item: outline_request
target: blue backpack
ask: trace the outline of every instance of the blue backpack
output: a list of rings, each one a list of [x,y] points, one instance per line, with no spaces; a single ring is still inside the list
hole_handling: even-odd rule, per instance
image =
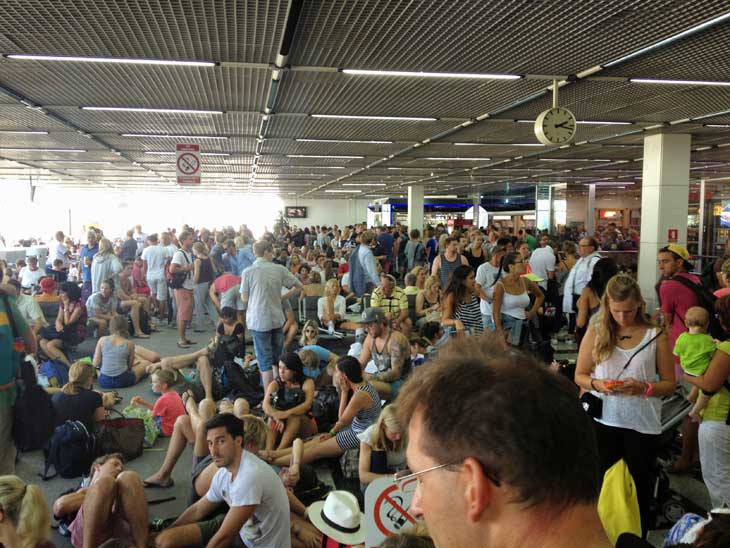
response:
[[[57,388],[61,388],[69,382],[69,367],[57,360],[47,360],[40,365],[39,370],[39,384],[45,387]]]
[[[364,269],[359,259],[359,247],[355,247],[351,252],[349,263],[350,281],[350,288],[359,298],[365,293],[367,286]]]
[[[79,477],[89,472],[92,463],[96,455],[96,440],[94,436],[81,421],[68,421],[56,427],[47,447],[44,472],[41,476],[43,480],[49,480],[58,475],[64,478],[72,478]],[[52,468],[54,473],[50,474]]]

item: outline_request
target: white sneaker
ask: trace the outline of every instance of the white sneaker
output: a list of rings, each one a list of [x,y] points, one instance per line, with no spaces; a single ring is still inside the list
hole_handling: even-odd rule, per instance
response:
[[[328,321],[328,331],[329,335],[333,335],[335,331],[335,327],[334,322],[330,321],[329,323]]]

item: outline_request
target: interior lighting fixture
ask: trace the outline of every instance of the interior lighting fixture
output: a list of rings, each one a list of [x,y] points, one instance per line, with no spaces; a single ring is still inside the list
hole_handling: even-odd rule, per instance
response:
[[[95,106],[81,106],[81,110],[98,111],[132,112],[166,113],[197,114],[223,114],[223,111],[215,110],[180,109],[164,108],[131,107],[117,107]]]
[[[37,160],[43,162],[48,162],[66,164],[95,164],[112,165],[112,161],[106,161],[84,160]]]
[[[202,139],[209,140],[229,140],[228,136],[197,135],[177,135],[155,134],[143,134],[126,133],[120,134],[122,137],[137,138],[166,138],[179,139],[202,140]]]
[[[587,183],[583,183],[584,186],[589,186],[593,185],[598,186],[610,186],[629,185],[633,185],[636,183],[632,182],[621,182],[615,181],[617,182],[599,182]]]
[[[451,195],[426,195],[425,194],[424,199],[457,199],[459,195],[453,194],[449,194]]]
[[[327,139],[318,139],[300,138],[296,138],[295,141],[298,142],[330,143],[359,144],[393,144],[393,141],[369,140],[349,140]]]
[[[704,126],[706,127],[717,128],[730,128],[730,124],[705,124]]]
[[[415,117],[393,116],[379,116],[357,115],[322,114],[310,114],[309,116],[313,118],[338,119],[369,120],[401,121],[428,122],[439,120],[437,118],[427,117]]]
[[[599,159],[577,158],[540,158],[541,161],[556,162],[610,162],[610,159]]]
[[[651,84],[674,85],[683,85],[706,86],[730,86],[730,82],[716,81],[690,80],[679,80],[661,79],[639,78],[630,78],[629,81],[633,83]]]
[[[391,76],[406,77],[429,78],[475,79],[496,80],[513,80],[522,78],[521,75],[508,74],[470,73],[425,72],[411,71],[375,70],[351,69],[342,69],[341,72],[345,74],[371,76]]]
[[[50,132],[46,131],[34,130],[0,130],[0,134],[8,134],[31,135],[46,135]]]
[[[359,190],[357,190],[351,189],[353,190],[347,189],[327,189],[323,192],[328,193],[360,193],[363,191]]]
[[[304,158],[327,159],[363,159],[365,156],[353,155],[314,155],[298,154],[293,155],[285,155],[289,158]]]
[[[342,183],[342,186],[361,187],[383,187],[388,186],[384,183]]]
[[[453,145],[456,146],[484,146],[507,147],[541,147],[546,146],[541,143],[491,143],[469,142],[454,142]]]
[[[212,67],[216,66],[216,62],[204,61],[191,61],[175,60],[155,59],[133,58],[97,57],[64,56],[50,55],[21,54],[4,54],[5,58],[19,60],[54,61],[98,63],[134,64],[155,65],[189,66],[202,67]]]
[[[149,155],[175,155],[177,151],[144,151],[144,154]],[[202,156],[230,156],[230,153],[222,153],[204,152],[199,154]]]
[[[13,152],[50,152],[57,153],[76,152],[80,153],[89,151],[82,149],[63,149],[41,148],[14,147],[0,147],[0,151]]]
[[[686,30],[643,48],[603,65],[603,67],[610,67],[616,65],[653,50],[664,46],[674,42],[684,37],[692,34],[726,20],[730,19],[730,12],[729,12],[694,26]]]
[[[492,158],[482,157],[476,157],[472,158],[468,157],[427,157],[423,160],[438,161],[488,161]]]
[[[585,120],[578,120],[575,124],[590,125],[632,125],[634,122],[622,121],[607,121]],[[519,119],[515,121],[518,123],[527,123],[534,124],[536,120],[524,119]]]

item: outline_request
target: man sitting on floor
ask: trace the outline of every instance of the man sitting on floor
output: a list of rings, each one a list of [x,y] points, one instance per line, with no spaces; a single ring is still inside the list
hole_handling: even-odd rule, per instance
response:
[[[102,282],[99,291],[91,294],[86,302],[89,326],[97,330],[96,336],[101,337],[108,334],[108,329],[111,319],[117,314],[118,300],[114,294],[114,281],[110,279]]]
[[[119,452],[98,457],[92,465],[92,474],[88,483],[76,492],[59,497],[53,505],[53,511],[55,516],[66,516],[76,513],[76,517],[69,527],[73,548],[95,548],[112,538],[121,538],[131,540],[137,548],[146,548],[148,537],[148,506],[139,502],[146,500],[143,484],[136,472],[124,470],[124,458]]]
[[[158,547],[198,545],[215,546],[291,548],[289,505],[286,491],[279,478],[269,465],[244,449],[244,434],[243,421],[231,414],[226,413],[214,416],[205,423],[206,438],[210,454],[218,469],[205,496],[187,508],[168,530],[159,537]],[[199,525],[193,532],[198,538],[186,538],[180,543],[164,543],[165,537],[174,537],[177,529],[190,524]],[[215,517],[215,510],[224,502],[230,507],[222,520]]]

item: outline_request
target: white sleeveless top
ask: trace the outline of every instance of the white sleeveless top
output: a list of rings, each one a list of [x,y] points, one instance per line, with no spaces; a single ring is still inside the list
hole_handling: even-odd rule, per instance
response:
[[[508,293],[504,286],[502,307],[501,308],[501,313],[516,319],[526,319],[526,309],[530,304],[530,298],[524,283],[521,279],[520,282],[523,288],[523,292],[517,295]]]
[[[601,419],[594,419],[605,425],[629,429],[646,434],[660,434],[662,430],[661,423],[661,400],[657,397],[653,397],[618,395],[607,395],[595,392],[591,392],[603,400],[603,410]],[[598,379],[613,379],[624,380],[628,378],[633,378],[641,382],[655,382],[657,378],[656,355],[656,339],[633,358],[629,366],[622,372],[623,368],[634,353],[638,349],[654,337],[658,332],[658,328],[649,328],[640,342],[634,347],[630,349],[622,349],[616,346],[610,357],[596,366],[594,377]]]

